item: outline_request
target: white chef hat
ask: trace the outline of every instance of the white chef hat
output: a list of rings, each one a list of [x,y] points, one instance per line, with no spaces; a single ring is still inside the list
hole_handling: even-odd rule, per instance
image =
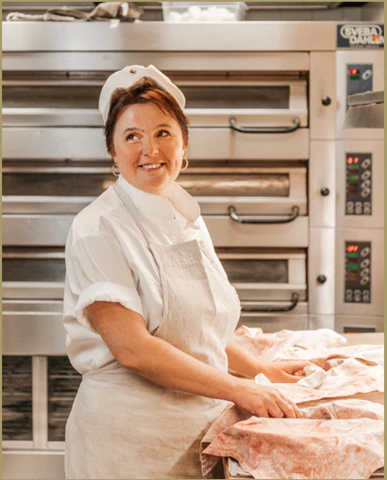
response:
[[[111,96],[115,89],[120,88],[125,88],[129,87],[143,77],[150,77],[156,81],[160,86],[163,89],[172,95],[183,110],[185,106],[185,97],[179,88],[164,74],[152,65],[145,67],[138,65],[132,65],[116,72],[109,76],[104,85],[101,91],[99,101],[99,110],[103,118],[104,124],[106,124],[109,111]]]

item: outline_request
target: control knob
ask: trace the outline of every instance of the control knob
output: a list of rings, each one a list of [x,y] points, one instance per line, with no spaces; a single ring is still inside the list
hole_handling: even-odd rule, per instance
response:
[[[323,96],[325,97],[322,97],[321,101],[322,105],[327,106],[331,104],[331,98],[327,96]]]

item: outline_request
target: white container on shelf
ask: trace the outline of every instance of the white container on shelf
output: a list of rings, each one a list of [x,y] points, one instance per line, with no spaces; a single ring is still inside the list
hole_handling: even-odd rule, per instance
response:
[[[226,3],[214,2],[202,2],[198,3],[184,2],[162,2],[163,15],[164,21],[177,23],[180,22],[215,22],[236,21],[240,21],[244,19],[246,11],[248,8],[244,2],[230,2]]]

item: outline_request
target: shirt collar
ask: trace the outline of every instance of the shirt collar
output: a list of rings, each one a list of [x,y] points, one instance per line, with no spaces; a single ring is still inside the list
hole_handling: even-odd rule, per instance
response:
[[[135,187],[124,179],[123,175],[120,175],[117,182],[125,191],[133,202],[137,209],[146,214],[164,220],[173,220],[175,215],[175,210],[183,216],[188,222],[192,223],[196,222],[200,215],[200,207],[197,201],[186,191],[175,182],[173,184],[168,198],[146,192]]]

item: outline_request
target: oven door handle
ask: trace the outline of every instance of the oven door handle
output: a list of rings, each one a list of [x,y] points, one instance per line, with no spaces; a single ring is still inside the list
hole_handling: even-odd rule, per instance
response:
[[[282,307],[275,307],[277,306],[269,307],[263,307],[247,306],[243,306],[241,310],[243,311],[241,312],[263,312],[267,313],[276,312],[285,312],[293,310],[297,305],[299,301],[299,295],[297,292],[293,292],[292,295],[291,303],[289,305]]]
[[[271,219],[271,220],[263,218],[257,218],[248,220],[242,218],[237,215],[236,210],[234,206],[229,206],[228,211],[230,218],[235,221],[242,224],[279,224],[288,223],[295,220],[299,216],[300,210],[300,206],[293,206],[291,215],[285,218],[279,219]]]
[[[230,128],[236,131],[243,133],[261,133],[265,134],[270,133],[289,133],[294,131],[300,128],[301,122],[300,118],[296,117],[293,120],[293,126],[283,127],[243,127],[238,125],[235,117],[229,118]]]

